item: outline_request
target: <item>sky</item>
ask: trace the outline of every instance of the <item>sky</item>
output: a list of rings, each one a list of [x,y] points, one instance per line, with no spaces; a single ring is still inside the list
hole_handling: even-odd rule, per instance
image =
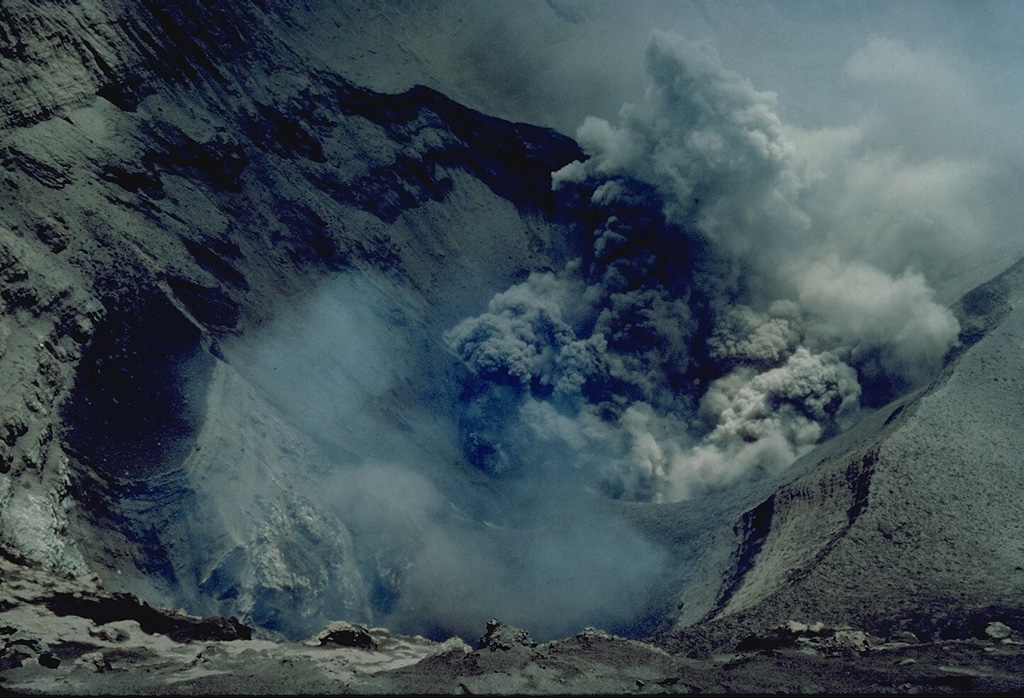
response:
[[[506,94],[522,84],[521,98],[543,98],[564,108],[564,116],[551,109],[551,121],[577,121],[589,114],[611,118],[623,102],[638,98],[645,82],[642,70],[643,49],[652,28],[672,32],[690,40],[711,40],[725,65],[751,80],[756,87],[780,95],[780,117],[801,127],[819,127],[850,118],[868,95],[850,62],[855,55],[874,41],[891,41],[915,56],[913,65],[902,61],[898,55],[886,56],[876,68],[890,79],[916,78],[920,91],[906,98],[951,98],[949,72],[970,84],[979,102],[1012,110],[1021,109],[1021,99],[1011,87],[1024,69],[1024,51],[1018,39],[1024,23],[1024,8],[1017,2],[946,2],[942,1],[842,2],[795,0],[768,2],[696,2],[688,0],[551,0],[544,2],[475,2],[465,7],[491,42],[474,39],[470,30],[464,34],[466,44],[486,47],[487,58],[464,65],[465,69],[478,72],[481,81]],[[573,97],[559,101],[558,93]]]

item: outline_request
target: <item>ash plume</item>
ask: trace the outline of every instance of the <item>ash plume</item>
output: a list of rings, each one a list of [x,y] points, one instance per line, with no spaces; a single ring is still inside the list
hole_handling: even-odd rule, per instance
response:
[[[952,312],[936,302],[918,259],[902,246],[903,266],[878,266],[849,238],[837,243],[838,231],[856,223],[827,217],[803,204],[837,183],[809,165],[817,155],[808,145],[828,140],[838,149],[850,133],[832,132],[812,136],[786,126],[776,114],[776,97],[722,66],[712,45],[654,30],[645,56],[649,85],[641,102],[624,105],[617,124],[589,116],[576,134],[587,157],[552,173],[552,185],[593,221],[591,250],[558,272],[536,276],[494,297],[483,314],[464,320],[445,335],[449,347],[471,372],[462,429],[467,452],[487,472],[508,472],[540,462],[580,472],[587,483],[615,497],[659,501],[689,498],[736,481],[777,471],[869,409],[934,375],[960,331]],[[856,177],[844,171],[844,195],[852,196]]]

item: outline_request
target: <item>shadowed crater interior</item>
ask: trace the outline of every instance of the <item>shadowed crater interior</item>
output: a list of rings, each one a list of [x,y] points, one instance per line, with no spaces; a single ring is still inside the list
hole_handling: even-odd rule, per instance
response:
[[[208,375],[216,360],[201,347],[199,330],[163,297],[155,295],[134,306],[112,310],[98,328],[85,353],[73,392],[64,408],[67,446],[103,474],[128,481],[144,480],[156,474],[167,465],[180,463],[193,446],[197,430],[204,420],[205,400],[197,387],[206,383],[195,378]]]

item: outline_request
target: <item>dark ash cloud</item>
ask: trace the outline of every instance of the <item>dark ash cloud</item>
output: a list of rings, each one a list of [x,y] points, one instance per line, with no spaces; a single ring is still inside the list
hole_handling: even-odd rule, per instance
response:
[[[917,260],[907,255],[904,266],[875,266],[874,248],[836,235],[852,224],[804,206],[832,186],[846,196],[855,195],[856,173],[878,155],[852,160],[834,177],[822,171],[822,152],[849,147],[864,135],[859,128],[811,133],[785,125],[776,113],[776,98],[723,66],[712,45],[654,30],[646,54],[648,85],[642,101],[623,106],[617,125],[596,116],[585,119],[576,135],[587,157],[552,173],[552,186],[598,219],[588,254],[558,273],[535,277],[495,297],[484,314],[463,321],[446,335],[450,348],[480,382],[467,386],[469,404],[462,430],[470,435],[477,464],[488,470],[525,468],[533,461],[563,461],[587,472],[592,485],[614,496],[658,500],[692,497],[736,480],[778,470],[853,420],[862,408],[878,405],[935,374],[960,330],[950,311],[937,303]],[[514,388],[505,394],[493,389],[498,383]]]

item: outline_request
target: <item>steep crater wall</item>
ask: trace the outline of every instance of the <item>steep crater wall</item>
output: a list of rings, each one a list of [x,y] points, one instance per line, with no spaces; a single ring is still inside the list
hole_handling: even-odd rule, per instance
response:
[[[188,607],[200,613],[235,614],[273,631],[302,636],[338,615],[362,618],[385,612],[396,583],[369,548],[357,554],[346,526],[325,516],[310,472],[338,459],[356,461],[402,449],[374,437],[374,425],[407,432],[431,454],[458,461],[441,437],[419,434],[417,413],[435,390],[454,392],[453,361],[439,337],[442,330],[530,271],[561,265],[578,243],[572,220],[558,220],[548,175],[580,154],[573,141],[548,130],[488,118],[423,87],[391,96],[363,89],[296,56],[276,36],[276,16],[263,6],[228,3],[38,3],[25,0],[3,5],[0,154],[4,214],[0,335],[5,360],[0,495],[4,549],[13,557],[87,578],[94,571],[110,589],[135,592],[152,603]],[[326,440],[302,431],[308,424],[276,401],[250,363],[274,319],[315,303],[337,277],[368,278],[369,322],[398,323],[409,358],[380,401],[368,401],[361,435],[348,422]],[[377,611],[363,588],[379,589]]]

